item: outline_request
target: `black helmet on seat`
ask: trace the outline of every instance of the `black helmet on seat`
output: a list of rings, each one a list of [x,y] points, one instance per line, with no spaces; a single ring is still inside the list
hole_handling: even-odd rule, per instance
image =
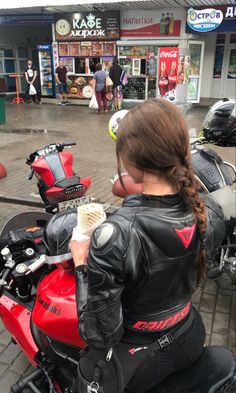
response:
[[[77,209],[72,209],[62,212],[60,212],[54,215],[47,225],[45,229],[44,236],[44,240],[46,247],[47,255],[52,256],[62,256],[66,254],[70,253],[69,247],[69,243],[71,239],[73,228],[75,228],[77,224]],[[61,258],[56,258],[57,262]]]
[[[206,139],[210,142],[222,146],[236,146],[236,102],[234,99],[230,99],[224,98],[213,105],[208,112],[204,120],[203,125],[203,134]]]

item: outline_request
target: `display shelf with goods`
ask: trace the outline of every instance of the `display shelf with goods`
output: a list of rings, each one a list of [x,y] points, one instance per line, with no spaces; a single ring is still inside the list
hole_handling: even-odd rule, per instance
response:
[[[157,78],[155,77],[156,78],[152,77],[149,77],[148,80],[148,99],[155,98],[156,98],[157,84]]]
[[[55,87],[53,68],[54,70],[53,55],[52,49],[51,45],[38,45],[36,48],[38,52],[39,66],[40,80],[41,88],[41,92],[43,97],[54,97],[55,95],[55,90],[54,85]]]
[[[201,81],[202,75],[203,58],[204,48],[204,42],[200,41],[191,41],[193,42],[189,42],[189,53],[188,76],[189,80],[188,85],[188,95],[187,97],[188,101],[195,102],[199,102],[200,98]]]
[[[116,44],[112,41],[83,41],[81,42],[59,42],[58,45],[59,59],[63,60],[68,72],[69,84],[69,93],[68,97],[71,99],[75,98],[78,99],[90,99],[93,93],[93,75],[96,70],[96,64],[101,63],[104,70],[108,73],[112,63],[113,59],[116,54]]]
[[[124,87],[123,92],[124,99],[135,100],[145,100],[146,92],[146,77],[139,77],[133,76],[129,78],[129,83]]]
[[[52,75],[51,58],[48,53],[48,52],[44,51],[46,52],[39,52],[40,75],[41,88],[42,94],[44,96],[51,96],[53,92],[52,81]]]
[[[131,100],[144,100],[150,97],[156,97],[156,87],[157,65],[157,53],[159,48],[145,45],[143,46],[132,46],[126,45],[124,46],[119,46],[118,56],[120,65],[124,69],[127,74],[129,81],[127,85],[124,89],[124,99]]]

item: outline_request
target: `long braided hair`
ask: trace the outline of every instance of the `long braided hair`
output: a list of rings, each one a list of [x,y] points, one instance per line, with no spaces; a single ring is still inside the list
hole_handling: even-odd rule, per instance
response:
[[[176,106],[162,99],[156,100],[148,100],[132,109],[128,113],[121,122],[119,126],[116,148],[119,176],[121,173],[122,159],[128,160],[133,166],[142,171],[154,174],[172,185],[173,189],[182,196],[187,206],[192,210],[196,221],[200,239],[200,250],[196,261],[197,275],[198,282],[205,277],[206,264],[206,260],[204,248],[204,237],[206,229],[206,216],[205,207],[198,193],[198,185],[195,180],[191,162],[191,157],[189,139],[187,126],[183,116]]]

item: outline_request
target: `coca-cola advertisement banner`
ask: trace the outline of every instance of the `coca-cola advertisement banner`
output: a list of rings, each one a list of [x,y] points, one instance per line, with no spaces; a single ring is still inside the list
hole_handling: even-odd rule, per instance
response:
[[[184,10],[169,9],[165,9],[161,11],[154,11],[156,10],[148,11],[131,11],[121,12],[121,38],[143,38],[174,37],[179,37],[181,33],[181,23],[182,21],[184,26],[186,19]]]
[[[175,91],[178,80],[178,69],[179,47],[164,47],[159,49],[159,64],[158,71],[159,69],[158,82],[158,92],[161,97],[166,97],[171,95],[175,96]]]

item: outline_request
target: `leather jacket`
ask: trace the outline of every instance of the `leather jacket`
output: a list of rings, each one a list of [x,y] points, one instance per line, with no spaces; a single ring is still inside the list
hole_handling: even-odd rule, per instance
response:
[[[189,313],[191,302],[191,297],[197,287],[195,263],[200,244],[198,231],[193,214],[185,205],[179,194],[162,197],[143,195],[133,195],[126,198],[122,207],[113,214],[93,233],[87,266],[81,266],[76,269],[77,297],[77,303],[80,333],[89,346],[97,350],[102,349],[108,349],[121,340],[125,328],[132,332],[140,331],[143,335],[161,331],[176,324]]]

